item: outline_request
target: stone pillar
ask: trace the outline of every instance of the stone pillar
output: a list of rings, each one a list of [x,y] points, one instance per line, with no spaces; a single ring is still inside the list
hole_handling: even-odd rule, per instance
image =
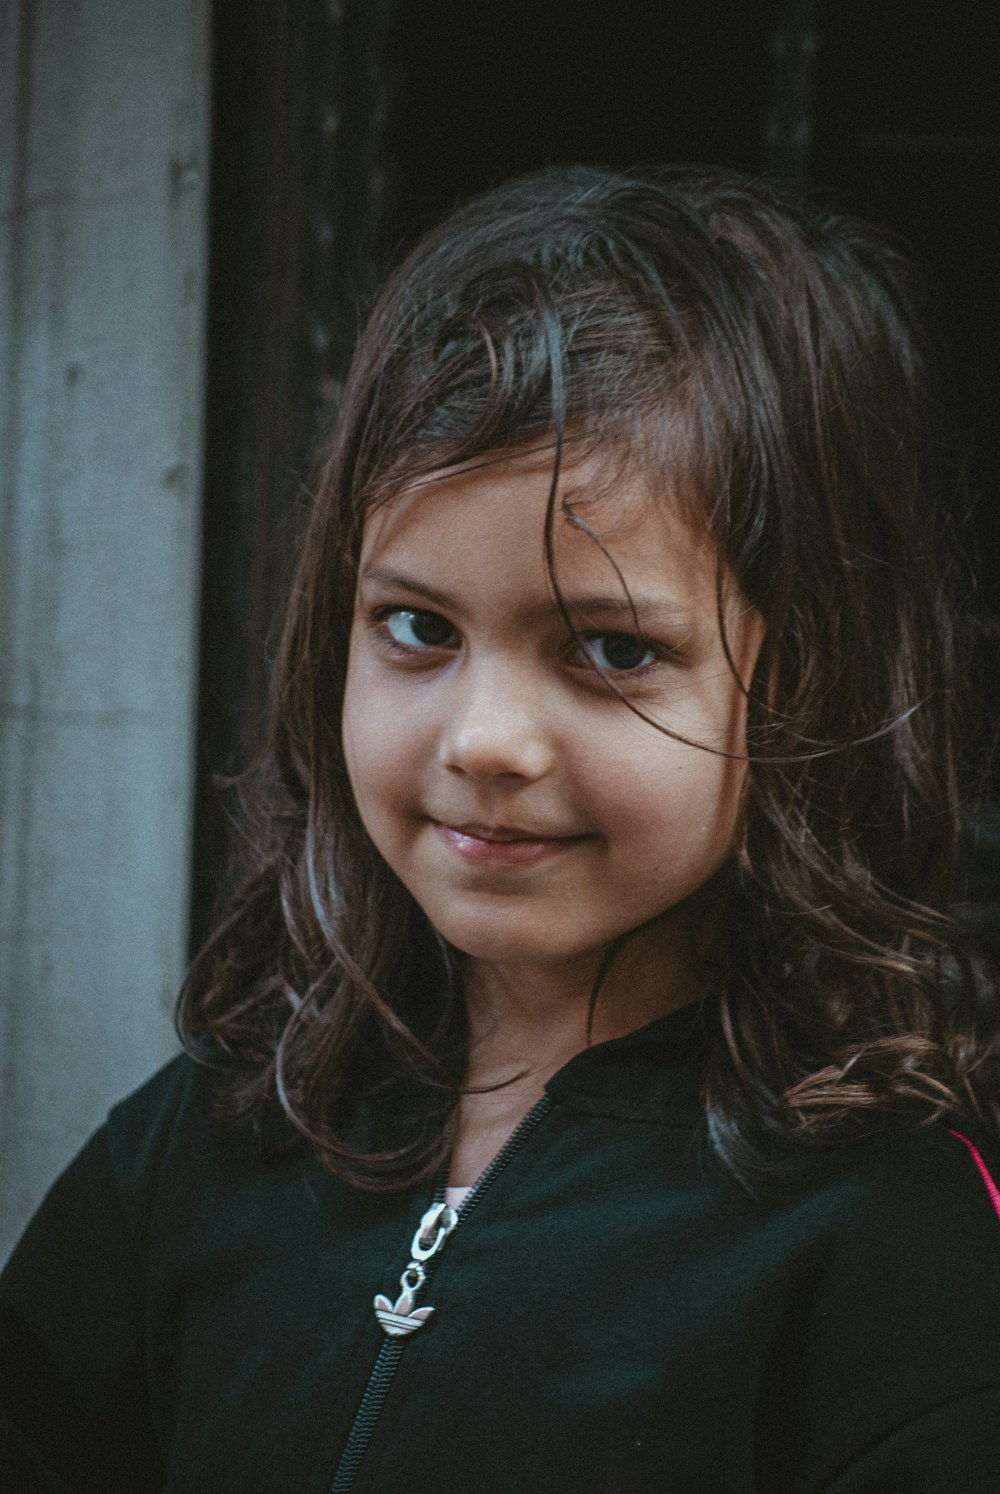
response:
[[[169,1009],[186,959],[196,676],[205,299],[209,57],[207,0],[9,0],[0,10],[0,703],[0,803],[4,819],[0,901],[0,1255],[5,1254],[45,1188],[112,1104],[174,1051]]]

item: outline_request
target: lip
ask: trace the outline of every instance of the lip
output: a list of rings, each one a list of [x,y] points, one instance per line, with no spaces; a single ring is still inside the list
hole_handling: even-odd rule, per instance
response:
[[[434,831],[443,843],[466,862],[483,865],[520,865],[531,864],[589,838],[582,835],[551,836],[532,829],[502,825],[496,826],[464,823],[455,825],[434,821]]]

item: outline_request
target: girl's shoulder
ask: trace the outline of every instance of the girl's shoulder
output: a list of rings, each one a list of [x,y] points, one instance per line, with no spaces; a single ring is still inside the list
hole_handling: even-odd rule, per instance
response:
[[[859,1294],[875,1297],[891,1276],[891,1287],[882,1300],[886,1311],[891,1299],[904,1314],[912,1310],[921,1282],[942,1301],[952,1281],[967,1301],[970,1278],[979,1275],[1000,1328],[1000,1144],[986,1129],[963,1121],[893,1127],[834,1148],[818,1160],[811,1182],[795,1196],[768,1207],[772,1237],[781,1242],[780,1255],[839,1283],[846,1305]]]
[[[109,1190],[113,1190],[120,1208],[127,1215],[147,1204],[166,1168],[183,1153],[188,1157],[188,1166],[196,1165],[199,1157],[208,1157],[217,1147],[212,1112],[210,1075],[188,1053],[180,1053],[110,1109],[106,1119],[64,1176],[69,1178],[90,1160],[101,1163]]]
[[[1000,1245],[1000,1140],[980,1124],[964,1120],[923,1125],[897,1125],[836,1149],[824,1169],[821,1183],[809,1199],[813,1207],[829,1215],[834,1222],[849,1223],[851,1238],[858,1238],[859,1229],[877,1235],[887,1232],[897,1239],[902,1228],[916,1229],[923,1235],[947,1237],[959,1227]]]
[[[86,1300],[102,1292],[107,1303],[142,1296],[155,1273],[188,1258],[195,1243],[218,1249],[243,1225],[248,1238],[279,1197],[301,1191],[302,1152],[268,1164],[249,1131],[218,1124],[215,1069],[185,1053],[177,1056],[116,1106],[50,1188],[11,1257],[0,1280],[0,1306],[14,1303],[30,1318],[52,1296]]]
[[[218,1150],[207,1077],[187,1054],[179,1054],[115,1107],[60,1175],[54,1180],[9,1262],[3,1284],[16,1280],[23,1262],[35,1262],[61,1250],[88,1233],[107,1242],[113,1235],[120,1240],[124,1260],[135,1261],[134,1247],[163,1180],[173,1170],[195,1172]]]
[[[756,1273],[747,1288],[745,1313],[765,1325],[762,1336],[762,1445],[771,1448],[768,1488],[829,1490],[831,1494],[881,1494],[885,1489],[977,1491],[999,1445],[994,1427],[1000,1392],[1000,1207],[996,1143],[963,1124],[891,1128],[833,1149],[817,1161],[813,1182],[793,1199],[747,1211],[739,1247],[728,1266]]]
[[[226,1089],[217,1058],[181,1053],[110,1111],[106,1123],[94,1140],[103,1143],[122,1212],[141,1229],[149,1226],[172,1232],[174,1211],[187,1218],[197,1209],[216,1214],[231,1201],[255,1198],[288,1173],[302,1167],[303,1147],[293,1147],[272,1158],[265,1157],[253,1126],[226,1118],[219,1108]]]
[[[132,1091],[111,1106],[106,1119],[109,1127],[135,1139],[152,1131],[161,1132],[197,1107],[200,1094],[205,1088],[207,1073],[204,1066],[183,1050],[163,1065]]]
[[[834,1363],[869,1377],[874,1395],[876,1381],[900,1395],[900,1416],[906,1404],[932,1404],[942,1384],[954,1395],[977,1393],[986,1384],[1000,1384],[997,1354],[1000,1330],[1000,1148],[987,1132],[963,1122],[895,1128],[842,1148],[829,1161],[823,1180],[786,1213],[781,1226],[797,1239],[786,1256],[785,1301],[793,1309],[793,1332],[809,1339],[807,1356],[818,1355],[828,1378]]]

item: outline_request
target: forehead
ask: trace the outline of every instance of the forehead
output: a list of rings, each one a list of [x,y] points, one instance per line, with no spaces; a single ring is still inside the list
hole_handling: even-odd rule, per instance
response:
[[[557,570],[586,568],[612,575],[617,566],[656,572],[670,559],[700,577],[716,577],[716,546],[693,522],[666,482],[647,472],[635,471],[617,456],[586,456],[563,463],[554,500],[552,492],[553,463],[551,446],[540,446],[433,473],[409,485],[370,512],[363,528],[361,573],[388,555],[408,555],[414,561],[499,564],[504,572],[528,569],[533,560],[544,580],[547,518],[551,512],[552,551]]]

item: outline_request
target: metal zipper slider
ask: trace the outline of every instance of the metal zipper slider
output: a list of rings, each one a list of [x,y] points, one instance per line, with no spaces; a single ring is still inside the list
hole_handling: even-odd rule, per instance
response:
[[[426,1281],[426,1272],[422,1263],[437,1253],[458,1222],[458,1214],[453,1207],[445,1203],[436,1203],[423,1215],[414,1235],[410,1250],[411,1260],[400,1276],[401,1293],[394,1304],[385,1294],[377,1293],[373,1303],[378,1321],[386,1334],[392,1337],[402,1337],[415,1332],[431,1317],[435,1310],[432,1306],[414,1307],[415,1297]]]

